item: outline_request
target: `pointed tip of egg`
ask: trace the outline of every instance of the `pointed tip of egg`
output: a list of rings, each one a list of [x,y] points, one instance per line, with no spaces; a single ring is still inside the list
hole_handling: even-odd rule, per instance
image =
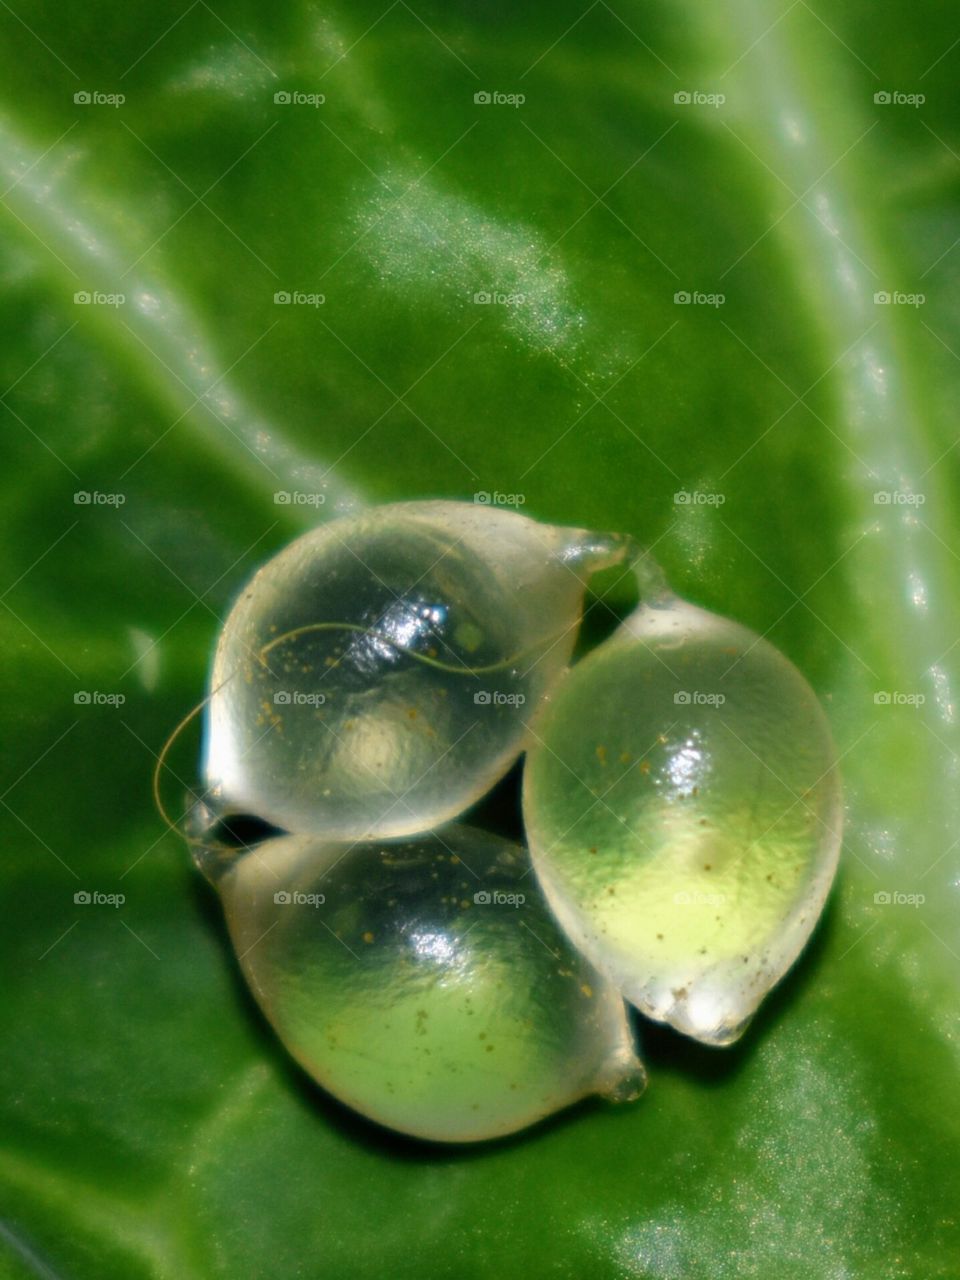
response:
[[[756,1005],[731,1008],[729,1000],[720,1003],[714,993],[691,984],[690,988],[674,995],[673,1003],[667,1008],[659,1011],[643,1010],[650,1016],[688,1037],[710,1047],[723,1048],[731,1046],[741,1038],[751,1023],[756,1011]]]
[[[648,1083],[648,1075],[642,1062],[634,1055],[630,1055],[630,1061],[619,1061],[611,1074],[598,1082],[595,1092],[606,1101],[615,1104],[631,1103],[636,1101],[645,1093]]]

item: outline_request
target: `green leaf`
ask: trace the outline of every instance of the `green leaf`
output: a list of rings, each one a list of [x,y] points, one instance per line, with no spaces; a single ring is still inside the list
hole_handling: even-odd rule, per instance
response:
[[[3,1260],[10,1277],[465,1276],[943,1280],[958,1274],[958,692],[960,657],[956,429],[960,210],[955,25],[935,6],[786,3],[481,6],[192,4],[181,15],[94,2],[81,10],[4,8],[0,118],[3,441],[4,930]],[[584,1105],[513,1141],[469,1150],[420,1147],[374,1129],[311,1087],[270,1035],[241,984],[214,901],[152,809],[149,774],[168,731],[201,696],[218,620],[253,568],[309,522],[367,502],[483,492],[522,496],[524,510],[548,521],[628,531],[652,547],[679,592],[768,635],[818,688],[842,752],[849,818],[833,906],[806,954],[737,1048],[711,1053],[651,1025],[642,1028],[652,1084],[631,1109]],[[194,784],[193,748],[180,744],[167,794]],[[74,903],[77,891],[125,895],[122,906]],[[323,105],[274,102],[276,92],[326,95]],[[322,304],[274,304],[279,292],[325,295]],[[323,506],[274,502],[276,492],[324,496]],[[75,93],[126,95],[121,106],[73,101]],[[924,94],[922,105],[874,101],[875,93]],[[525,96],[523,104],[474,102],[478,92]],[[926,295],[923,304],[874,302],[876,294]],[[725,297],[677,305],[677,292]]]

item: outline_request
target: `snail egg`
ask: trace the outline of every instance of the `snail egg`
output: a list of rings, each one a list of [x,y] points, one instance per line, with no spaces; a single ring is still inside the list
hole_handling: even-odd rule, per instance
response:
[[[645,1081],[619,993],[563,938],[542,897],[525,850],[484,832],[453,826],[413,839],[341,845],[305,835],[271,838],[234,859],[216,879],[235,951],[254,994],[282,1041],[313,1078],[348,1106],[385,1126],[419,1138],[460,1143],[493,1138],[519,1130],[592,1093],[620,1101],[639,1096]]]
[[[841,794],[830,730],[814,693],[793,665],[777,649],[747,629],[668,595],[639,609],[603,644],[567,673],[536,726],[537,740],[528,752],[524,782],[524,816],[534,864],[548,901],[571,941],[644,1013],[710,1045],[728,1044],[740,1035],[765,994],[797,958],[821,911],[836,869],[840,845]]]
[[[622,558],[624,539],[543,525],[517,513],[464,503],[439,501],[386,505],[321,526],[295,541],[256,573],[227,618],[214,659],[203,763],[209,796],[220,812],[250,812],[284,829],[343,840],[403,835],[426,830],[462,813],[504,774],[523,748],[527,721],[570,658],[580,614],[585,576]]]

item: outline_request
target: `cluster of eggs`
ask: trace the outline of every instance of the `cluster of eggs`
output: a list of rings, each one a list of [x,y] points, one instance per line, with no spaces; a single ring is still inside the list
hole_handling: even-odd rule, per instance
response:
[[[437,500],[386,505],[328,523],[296,540],[256,574],[228,616],[214,657],[204,743],[205,833],[194,837],[195,858],[221,894],[231,937],[249,986],[283,1042],[314,1079],[349,1106],[394,1130],[437,1141],[475,1141],[512,1133],[589,1094],[625,1101],[639,1096],[646,1080],[625,1003],[709,1045],[727,1045],[739,1036],[765,994],[796,958],[820,913],[836,868],[840,839],[840,792],[829,731],[816,697],[795,668],[763,638],[677,598],[627,537],[544,525],[512,511]],[[571,666],[588,579],[614,564],[639,574],[642,602],[611,637]],[[523,813],[528,848],[457,822],[524,754]],[[242,813],[284,832],[233,850],[216,843],[211,832]]]

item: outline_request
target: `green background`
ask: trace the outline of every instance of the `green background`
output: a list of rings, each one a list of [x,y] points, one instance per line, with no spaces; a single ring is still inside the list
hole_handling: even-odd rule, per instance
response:
[[[196,3],[146,9],[4,3],[0,122],[3,744],[3,1052],[0,1266],[9,1277],[642,1277],[650,1280],[955,1278],[960,1272],[958,1144],[958,506],[960,127],[955,98],[960,22],[943,6],[781,3],[480,5]],[[652,546],[679,592],[769,635],[823,697],[843,758],[849,815],[839,884],[813,944],[739,1046],[721,1055],[644,1027],[651,1086],[638,1105],[618,1112],[587,1104],[507,1143],[463,1152],[407,1144],[345,1113],[296,1072],[254,1011],[227,948],[216,902],[151,807],[149,773],[167,732],[200,696],[219,619],[252,569],[318,515],[316,507],[274,502],[276,491],[324,495],[323,517],[363,501],[519,493],[542,520],[629,531]],[[174,801],[194,779],[195,743],[180,743],[167,784]],[[124,906],[74,905],[79,890],[125,894]],[[274,305],[275,292],[323,293],[322,306]],[[274,103],[276,91],[326,95],[323,106]],[[678,290],[725,295],[723,305],[675,304]],[[124,695],[123,706],[74,703],[78,691]],[[122,106],[74,103],[76,92],[126,95]],[[125,295],[121,306],[75,303],[79,291]],[[479,91],[525,95],[522,106],[473,102]],[[474,304],[479,291],[524,295],[523,304]],[[123,495],[124,505],[74,503],[76,492]],[[922,105],[874,102],[876,92],[924,94]],[[873,295],[898,290],[926,300],[878,306]],[[875,894],[924,895],[921,905],[875,902]],[[674,102],[674,94],[725,95],[723,104]],[[725,500],[675,503],[680,490]]]

